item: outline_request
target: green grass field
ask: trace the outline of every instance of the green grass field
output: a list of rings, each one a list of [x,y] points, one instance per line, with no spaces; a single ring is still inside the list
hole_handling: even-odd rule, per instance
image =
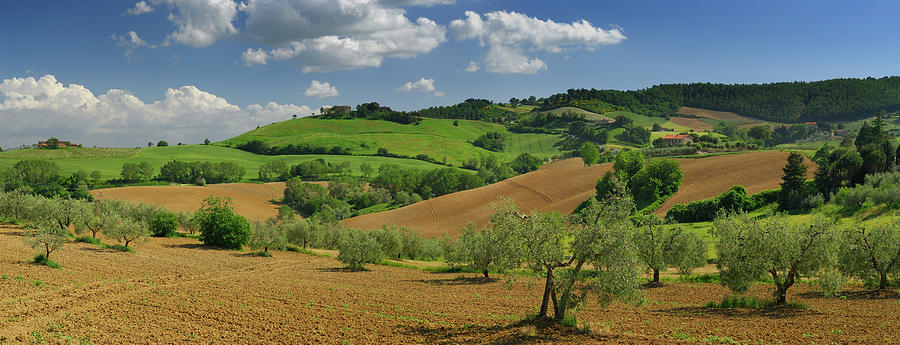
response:
[[[350,149],[354,154],[374,155],[379,148],[385,148],[391,153],[413,156],[420,154],[425,154],[437,160],[459,165],[470,158],[476,158],[486,155],[497,155],[504,160],[510,160],[521,153],[526,152],[545,158],[561,153],[554,145],[562,139],[558,136],[545,134],[520,134],[509,132],[502,125],[480,121],[458,120],[459,126],[453,126],[454,120],[425,118],[417,125],[405,125],[392,122],[360,119],[344,120],[303,118],[280,122],[253,130],[231,139],[216,143],[216,145],[237,145],[253,140],[261,140],[275,146],[304,143],[329,148],[336,146]],[[501,132],[505,134],[507,146],[503,153],[494,153],[472,145],[472,141],[487,132]]]
[[[172,160],[193,161],[234,162],[247,169],[243,180],[248,181],[256,180],[259,167],[266,162],[274,160],[282,160],[292,166],[300,162],[321,158],[334,163],[350,162],[354,174],[362,175],[359,168],[365,162],[376,168],[385,163],[397,164],[406,169],[435,169],[443,166],[418,160],[383,157],[359,156],[307,155],[264,156],[226,147],[210,145],[184,145],[183,146],[153,147],[134,149],[108,149],[72,148],[51,150],[41,149],[27,149],[0,153],[0,168],[10,168],[21,159],[45,159],[53,161],[60,166],[62,173],[67,175],[79,170],[90,172],[94,170],[100,171],[104,179],[119,178],[123,164],[127,162],[133,163],[148,162],[157,170],[167,162]],[[125,155],[126,150],[131,155]]]

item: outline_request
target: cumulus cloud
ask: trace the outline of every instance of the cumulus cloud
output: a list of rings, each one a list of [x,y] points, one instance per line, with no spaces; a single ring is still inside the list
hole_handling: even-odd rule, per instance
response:
[[[321,98],[334,97],[339,95],[339,91],[333,86],[327,82],[320,82],[316,80],[312,80],[310,85],[305,92],[305,96],[310,97]]]
[[[126,11],[126,14],[134,15],[138,15],[151,12],[154,9],[144,1],[140,1],[136,3],[134,7]]]
[[[205,138],[224,139],[261,125],[288,118],[292,115],[307,116],[313,113],[308,107],[270,102],[265,105],[252,104],[243,109],[220,97],[192,86],[167,89],[160,100],[146,103],[128,91],[110,88],[105,94],[97,95],[82,85],[61,83],[51,74],[36,79],[32,77],[6,79],[0,82],[0,122],[7,124],[0,128],[0,146],[9,147],[33,143],[52,136],[86,145],[124,147],[141,145],[151,140],[164,139],[176,142],[200,142]]]
[[[148,44],[147,42],[140,38],[138,34],[134,31],[130,31],[123,35],[112,34],[110,38],[116,42],[116,45],[125,49],[125,57],[129,56],[135,49],[142,47],[147,47],[154,48],[157,46]]]
[[[547,69],[547,65],[538,58],[530,59],[523,54],[520,49],[514,47],[502,46],[491,46],[485,58],[485,68],[486,72],[499,73],[530,74],[536,74],[539,70]]]
[[[435,91],[434,83],[434,79],[425,79],[424,77],[419,80],[414,82],[408,82],[404,83],[401,87],[397,89],[398,91],[413,92],[431,92]]]
[[[481,68],[477,62],[473,61],[469,61],[469,65],[466,67],[465,71],[468,72],[476,72],[480,70]]]
[[[456,3],[452,0],[382,0],[381,3],[390,6],[402,7],[415,6],[420,6],[429,7],[437,5],[448,5]]]
[[[268,53],[262,49],[258,49],[254,50],[249,48],[244,52],[242,54],[242,60],[244,61],[245,65],[250,66],[256,64],[267,64],[267,60],[269,57]]]
[[[178,10],[169,14],[168,19],[178,28],[166,38],[166,45],[172,41],[197,47],[207,46],[238,33],[233,23],[238,11],[238,4],[232,0],[154,0],[154,2],[168,4]]]
[[[446,40],[446,28],[427,18],[419,18],[411,22],[404,9],[392,6],[430,5],[448,3],[444,1],[425,0],[413,1],[379,1],[371,0],[339,1],[338,5],[329,1],[269,1],[251,0],[241,9],[247,13],[245,35],[255,41],[273,47],[267,53],[272,59],[281,60],[294,59],[304,72],[322,72],[380,66],[385,58],[408,58],[430,52]],[[246,64],[258,63],[245,59]]]
[[[627,38],[618,27],[607,30],[595,27],[589,22],[585,20],[569,23],[557,23],[551,20],[543,20],[515,12],[497,11],[487,13],[483,15],[468,10],[465,14],[466,18],[453,20],[449,26],[453,37],[458,40],[469,40],[476,39],[482,44],[490,47],[485,59],[485,70],[489,72],[534,74],[541,69],[546,69],[546,64],[538,59],[531,59],[524,56],[522,48],[560,54],[567,49],[594,49],[600,46],[618,44]]]

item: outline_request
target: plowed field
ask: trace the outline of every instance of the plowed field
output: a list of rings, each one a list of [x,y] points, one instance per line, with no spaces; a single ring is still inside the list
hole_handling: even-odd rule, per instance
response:
[[[610,163],[585,168],[579,157],[550,164],[537,171],[512,178],[492,185],[442,196],[401,208],[379,213],[360,216],[344,221],[345,225],[356,228],[371,229],[387,224],[405,225],[418,229],[423,236],[436,237],[445,234],[454,235],[469,222],[482,226],[488,223],[492,210],[491,205],[500,196],[513,198],[521,210],[537,210],[569,213],[593,193],[597,181],[604,173],[612,168]],[[662,216],[673,205],[707,198],[720,194],[735,185],[742,185],[751,193],[779,187],[788,153],[772,151],[708,157],[693,159],[678,159],[685,176],[679,193],[669,199],[656,213]],[[806,161],[807,166],[814,167],[814,163]],[[809,176],[811,177],[815,168],[810,168]]]
[[[763,122],[760,120],[747,117],[735,113],[688,107],[682,107],[676,112],[679,114],[689,115],[723,121],[742,123],[748,123]]]
[[[520,276],[510,288],[501,280],[483,280],[469,274],[438,274],[385,266],[370,266],[371,271],[347,271],[334,259],[287,252],[274,252],[274,258],[251,257],[239,252],[206,248],[187,238],[153,238],[139,246],[137,253],[125,253],[74,242],[50,256],[64,267],[59,270],[26,262],[32,251],[23,245],[21,228],[0,224],[0,343],[100,344],[172,344],[176,343],[259,344],[352,344],[587,343],[666,344],[682,342],[820,344],[842,343],[872,344],[900,342],[900,299],[895,292],[873,295],[853,290],[843,299],[821,297],[800,283],[789,291],[788,300],[808,305],[809,309],[722,310],[703,307],[707,302],[720,300],[728,291],[716,284],[673,283],[643,291],[646,302],[639,306],[616,304],[603,308],[591,301],[577,314],[583,325],[588,325],[593,332],[577,332],[557,326],[548,328],[517,322],[540,304],[541,280]],[[772,291],[768,284],[755,286],[750,293],[764,298]]]
[[[709,123],[703,121],[699,119],[692,118],[676,117],[670,117],[669,120],[675,124],[695,129],[697,131],[707,130],[712,131],[713,129],[713,125]]]
[[[204,186],[141,186],[101,189],[91,191],[94,197],[110,198],[158,205],[173,211],[179,211],[183,210],[192,212],[198,210],[202,200],[209,196],[230,197],[234,202],[235,212],[253,220],[264,220],[277,214],[278,205],[270,202],[270,200],[277,200],[282,198],[285,185],[282,181],[275,183],[259,184],[245,183],[219,184]]]

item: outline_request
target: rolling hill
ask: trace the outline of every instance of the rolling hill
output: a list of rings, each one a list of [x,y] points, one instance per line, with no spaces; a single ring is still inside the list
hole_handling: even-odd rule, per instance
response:
[[[347,149],[354,154],[373,155],[381,148],[387,149],[390,153],[411,156],[424,154],[438,161],[444,161],[459,166],[468,159],[489,155],[495,155],[505,161],[510,161],[523,152],[546,158],[562,153],[555,145],[562,139],[558,136],[546,134],[524,133],[510,133],[503,125],[480,121],[424,118],[418,125],[406,125],[388,121],[357,119],[328,119],[300,118],[271,124],[215,144],[226,146],[235,146],[254,140],[259,140],[273,146],[280,146],[288,144],[304,144],[324,147],[329,149],[336,146]],[[500,132],[505,134],[506,148],[504,152],[496,153],[475,146],[470,143],[486,132]]]
[[[491,212],[491,204],[501,197],[513,198],[521,210],[537,210],[569,213],[592,194],[598,178],[613,167],[609,163],[585,168],[578,158],[552,163],[536,171],[483,187],[442,196],[404,207],[384,212],[359,216],[343,221],[346,226],[357,228],[372,229],[391,224],[403,225],[415,228],[425,237],[437,237],[445,234],[454,236],[469,222],[482,226],[488,223]],[[667,201],[656,213],[662,215],[673,205],[707,198],[720,194],[734,185],[744,185],[750,193],[779,187],[788,152],[771,151],[707,157],[694,159],[678,159],[685,176],[681,191]]]

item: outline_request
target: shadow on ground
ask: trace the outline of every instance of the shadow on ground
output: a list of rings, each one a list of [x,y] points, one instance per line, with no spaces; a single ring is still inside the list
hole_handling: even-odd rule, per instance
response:
[[[555,343],[569,343],[573,344],[596,343],[629,343],[629,340],[617,335],[604,335],[581,331],[546,320],[524,320],[512,324],[495,326],[475,325],[465,325],[457,327],[418,324],[398,327],[397,334],[414,339],[421,343],[436,344],[466,344],[475,343],[508,344]],[[641,342],[634,343],[646,343],[646,338]]]

